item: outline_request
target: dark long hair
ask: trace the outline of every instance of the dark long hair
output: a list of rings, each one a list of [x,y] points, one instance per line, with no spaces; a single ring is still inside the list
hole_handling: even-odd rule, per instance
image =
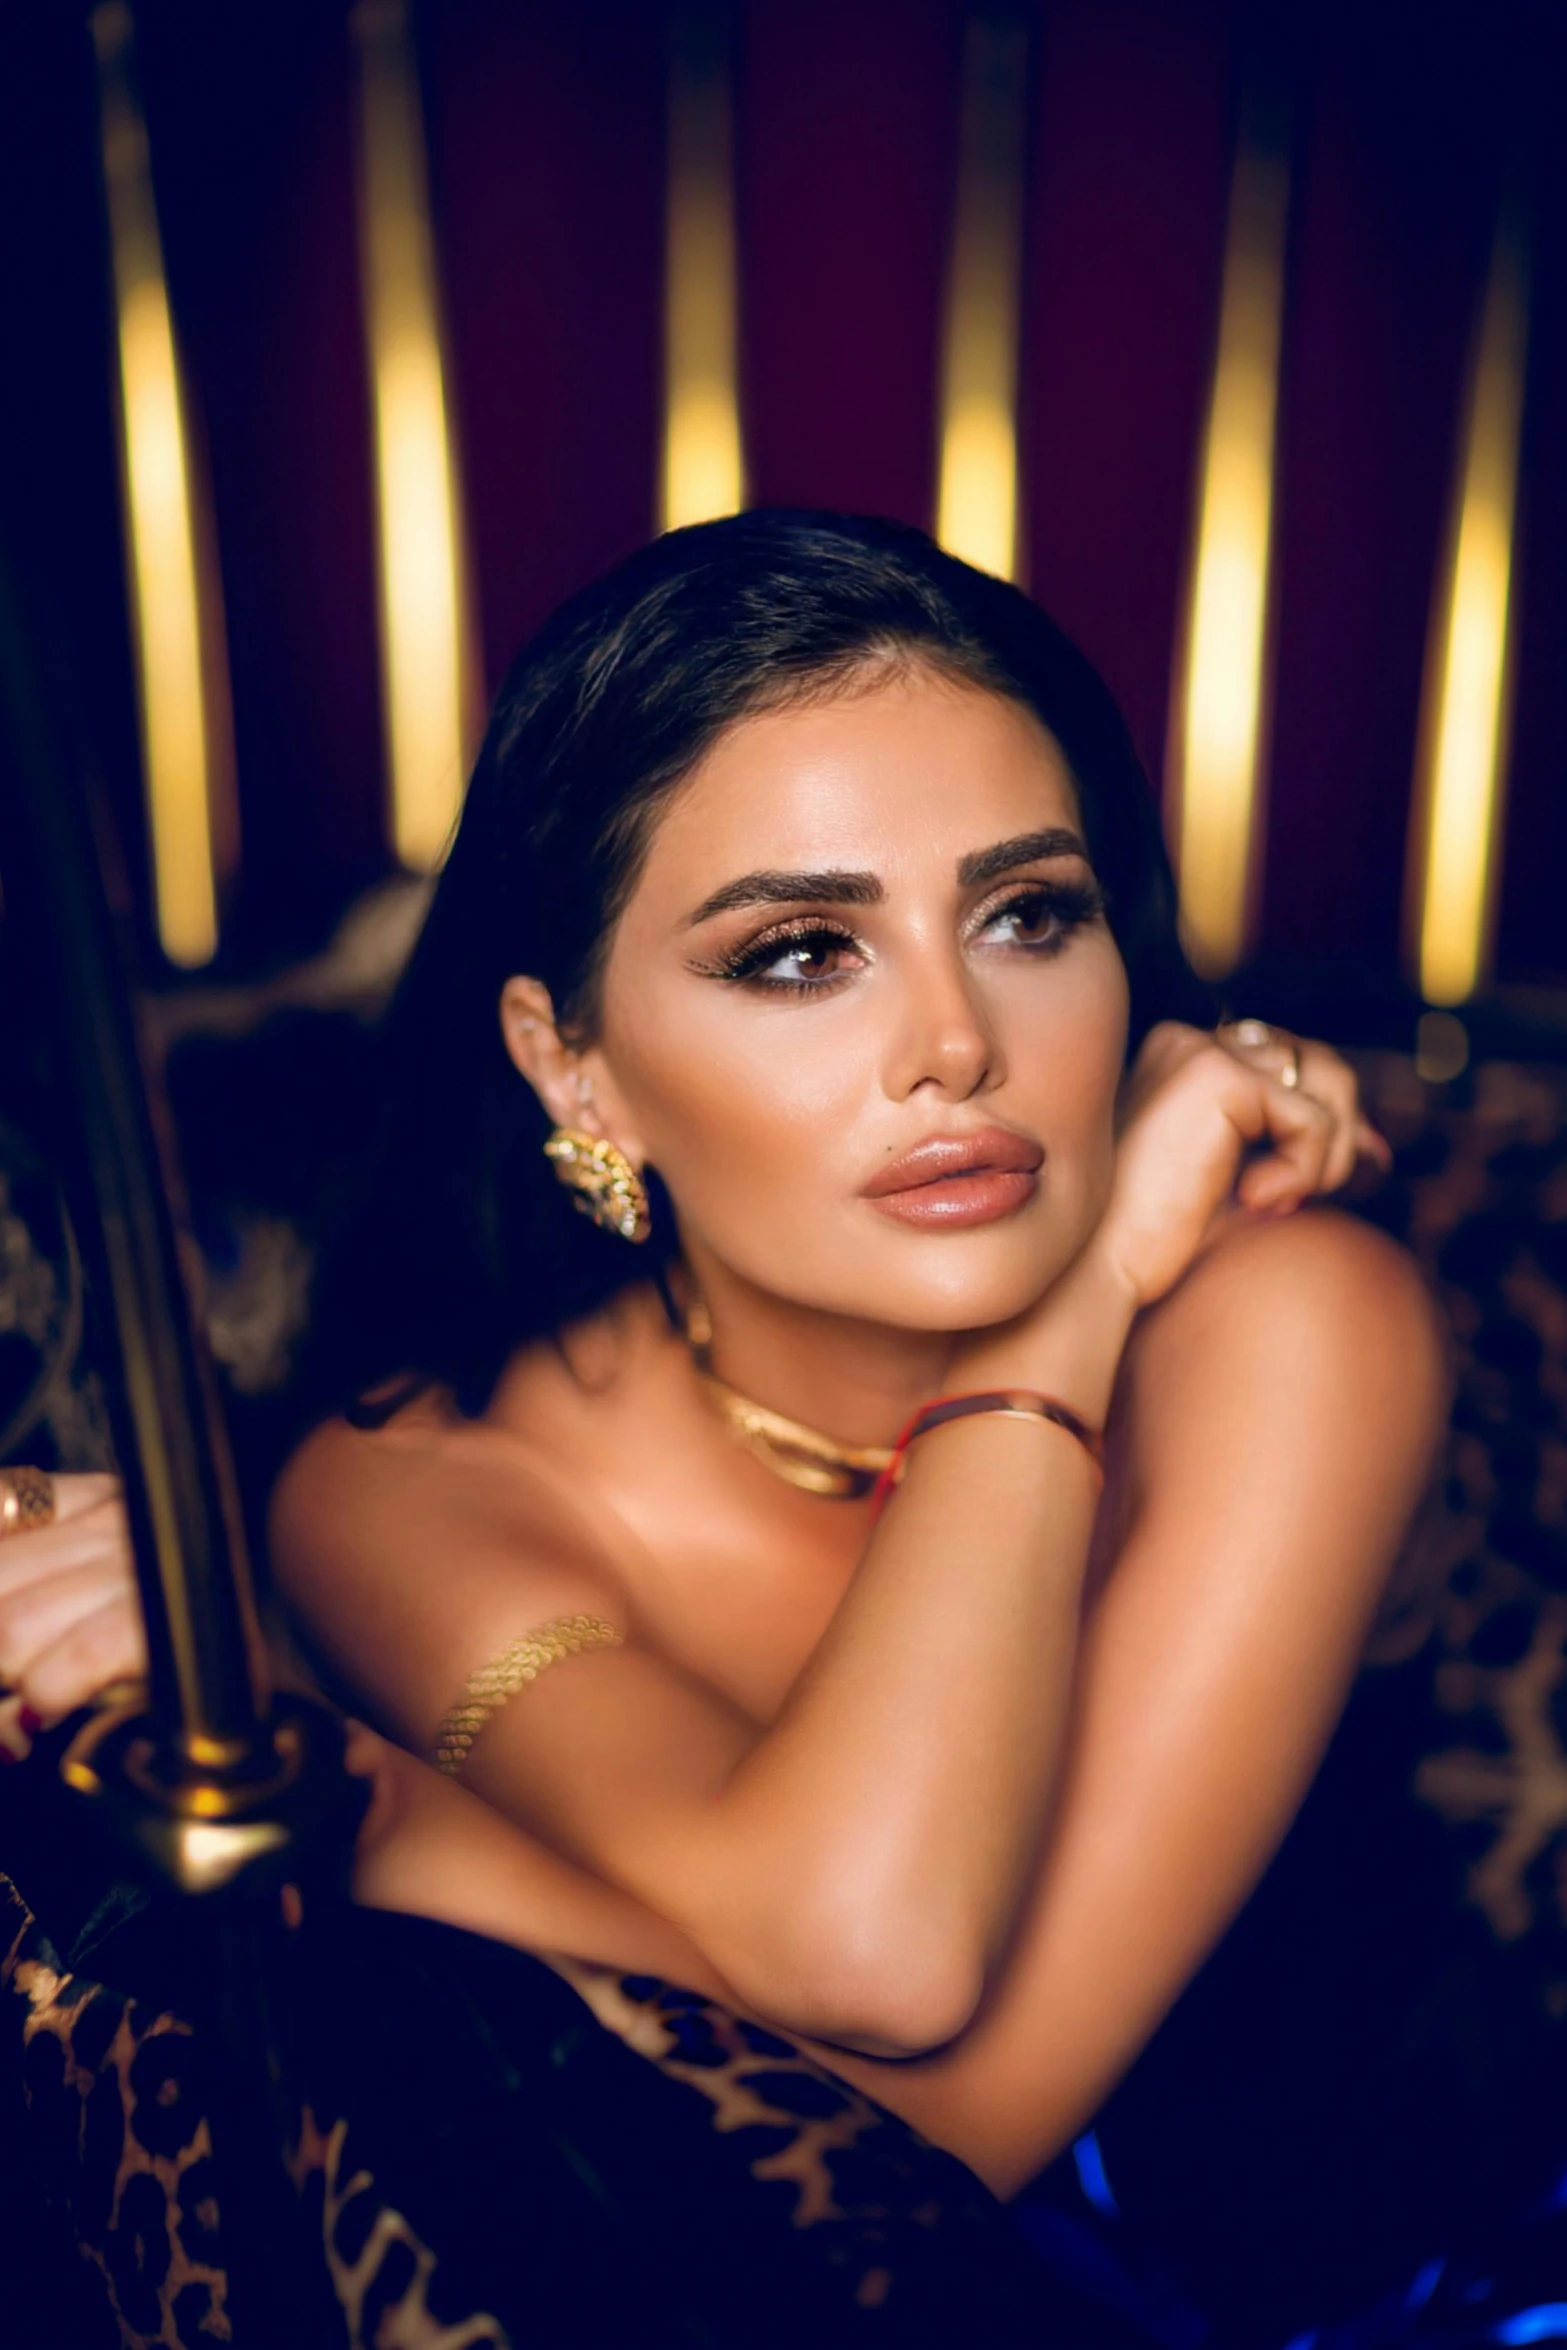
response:
[[[565,604],[516,659],[499,691],[453,847],[385,1027],[384,1113],[362,1191],[323,1262],[309,1384],[320,1409],[402,1376],[450,1387],[464,1411],[481,1412],[511,1351],[600,1304],[673,1245],[668,1212],[648,1248],[635,1251],[576,1215],[542,1155],[547,1120],[505,1052],[496,1008],[505,979],[521,972],[541,979],[569,1029],[592,1036],[605,951],[663,804],[718,736],[744,714],[841,685],[877,659],[916,659],[1015,700],[1037,714],[1065,754],[1130,987],[1133,1045],[1160,1018],[1210,1019],[1210,1003],[1178,945],[1174,888],[1152,794],[1113,698],[1089,662],[1024,593],[945,554],[925,534],[890,522],[811,511],[760,510],[667,534]]]

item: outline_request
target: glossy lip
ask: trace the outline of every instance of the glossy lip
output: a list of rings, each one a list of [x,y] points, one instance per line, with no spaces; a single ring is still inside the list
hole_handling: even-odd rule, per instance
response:
[[[1044,1153],[1038,1142],[994,1126],[965,1137],[934,1137],[903,1154],[864,1185],[862,1195],[882,1212],[910,1224],[962,1228],[991,1221],[1015,1212],[1035,1195]]]

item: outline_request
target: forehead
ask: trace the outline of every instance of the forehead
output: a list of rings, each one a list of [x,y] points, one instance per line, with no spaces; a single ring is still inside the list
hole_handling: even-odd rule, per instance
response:
[[[874,871],[891,885],[939,866],[949,882],[960,857],[996,841],[1050,826],[1082,827],[1077,795],[1062,752],[1040,722],[1020,705],[982,689],[915,670],[866,690],[756,714],[727,729],[678,791],[653,835],[638,892],[658,899],[675,892],[688,903],[737,874],[760,868],[797,869],[831,866]]]

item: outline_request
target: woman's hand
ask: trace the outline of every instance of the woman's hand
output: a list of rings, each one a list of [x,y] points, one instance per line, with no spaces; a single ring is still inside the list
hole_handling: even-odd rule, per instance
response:
[[[1172,1288],[1231,1209],[1269,1216],[1290,1213],[1310,1197],[1346,1183],[1362,1153],[1387,1163],[1387,1146],[1361,1113],[1354,1073],[1331,1049],[1244,1023],[1211,1033],[1169,1021],[1150,1031],[1125,1082],[1112,1194],[1089,1250],[1114,1271],[1136,1308],[1152,1303]]]
[[[1385,1171],[1393,1164],[1390,1145],[1364,1114],[1356,1072],[1341,1055],[1322,1042],[1298,1037],[1259,1021],[1243,1020],[1221,1025],[1214,1033],[1216,1040],[1233,1053],[1321,1103],[1334,1123],[1320,1191],[1335,1191],[1348,1181],[1360,1158],[1366,1157]]]
[[[0,1539],[0,1755],[12,1761],[26,1755],[38,1730],[61,1719],[114,1681],[142,1676],[146,1669],[145,1637],[119,1480],[103,1474],[66,1475],[54,1478],[55,1515],[51,1523]]]
[[[1033,1308],[1006,1329],[979,1333],[957,1350],[952,1387],[1033,1386],[1061,1395],[1097,1424],[1104,1418],[1126,1335],[1137,1312],[1165,1295],[1232,1219],[1283,1215],[1347,1180],[1361,1154],[1388,1163],[1387,1144],[1363,1118],[1353,1071],[1332,1049],[1247,1022],[1213,1032],[1169,1021],[1151,1030],[1122,1086],[1114,1172],[1106,1208],[1079,1257]]]
[[[399,1827],[407,1813],[411,1789],[424,1765],[353,1716],[345,1720],[344,1764],[350,1775],[369,1781],[369,1800],[356,1837],[356,1864],[362,1868],[372,1861]]]

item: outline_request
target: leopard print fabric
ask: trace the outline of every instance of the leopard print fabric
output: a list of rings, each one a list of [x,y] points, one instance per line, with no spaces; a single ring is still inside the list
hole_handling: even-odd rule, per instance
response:
[[[879,2306],[891,2283],[891,2260],[879,2258],[875,2190],[867,2195],[859,2157],[890,2152],[888,2141],[905,2129],[833,2073],[806,2057],[792,2042],[696,1993],[679,1990],[653,1978],[617,1974],[613,1969],[554,1956],[549,1962],[573,1987],[603,2027],[672,2077],[695,2089],[710,2105],[713,2128],[722,2134],[752,2132],[749,2171],[759,2182],[786,2181],[794,2192],[793,2226],[803,2229],[854,2219],[860,2264],[852,2296],[862,2309]],[[933,2224],[941,2208],[934,2198],[911,2212],[916,2224]]]
[[[349,2350],[512,2350],[511,2336],[493,2314],[480,2311],[452,2323],[442,2323],[430,2310],[429,2293],[437,2258],[400,2212],[383,2199],[372,2172],[352,2159],[347,2122],[340,2118],[324,2128],[307,2105],[287,2166],[302,2196],[318,2183],[322,2198],[322,2246],[333,2291],[342,2312]]]
[[[30,2154],[44,2175],[45,2190],[67,2213],[80,2256],[95,2271],[123,2350],[208,2350],[231,2339],[219,2185],[203,2091],[201,2049],[192,2025],[66,1972],[14,1886],[0,1875],[0,1915],[9,1938],[0,1969],[5,2028],[21,2033]],[[302,2195],[316,2182],[321,2190],[323,2252],[350,2350],[511,2350],[510,2338],[495,2318],[480,2312],[455,2325],[438,2323],[429,2310],[428,2288],[437,2260],[361,2165],[345,2162],[347,2123],[320,2125],[307,2107],[287,2162]]]
[[[1364,1210],[1413,1250],[1441,1299],[1455,1338],[1455,1400],[1440,1480],[1407,1548],[1401,1615],[1382,1630],[1384,1661],[1398,1662],[1432,1642],[1432,1714],[1428,1749],[1415,1767],[1415,1793],[1454,1826],[1469,1848],[1468,1895],[1501,1941],[1520,1945],[1533,1962],[1546,2012],[1567,2015],[1567,1071],[1489,1063],[1452,1088],[1424,1084],[1401,1055],[1364,1056],[1360,1069],[1368,1107],[1395,1147],[1395,1174]]]
[[[125,2350],[206,2350],[232,2339],[220,2193],[199,2034],[178,2014],[160,2013],[64,1969],[15,1887],[0,1875],[0,1918],[9,1940],[0,1968],[0,2017],[23,2041],[29,2152],[93,2272]],[[793,2229],[820,2231],[853,2306],[874,2312],[892,2285],[899,2230],[930,2231],[947,2208],[941,2188],[919,2169],[926,2148],[918,2137],[783,2038],[693,1992],[558,1957],[549,1962],[603,2028],[663,2074],[700,2094],[716,2131],[755,2181],[791,2189]],[[437,2315],[431,2301],[439,2260],[356,2149],[349,2121],[304,2105],[286,2160],[296,2188],[319,2215],[321,2249],[350,2350],[513,2350],[508,2328],[489,2310]]]
[[[0,1914],[7,1943],[0,1971],[5,2028],[20,2035],[29,2150],[48,2195],[67,2211],[80,2255],[96,2272],[126,2350],[208,2350],[231,2339],[211,2130],[198,2096],[199,2054],[191,2027],[173,2014],[149,2014],[134,2001],[66,1972],[14,1887],[0,1876]]]

